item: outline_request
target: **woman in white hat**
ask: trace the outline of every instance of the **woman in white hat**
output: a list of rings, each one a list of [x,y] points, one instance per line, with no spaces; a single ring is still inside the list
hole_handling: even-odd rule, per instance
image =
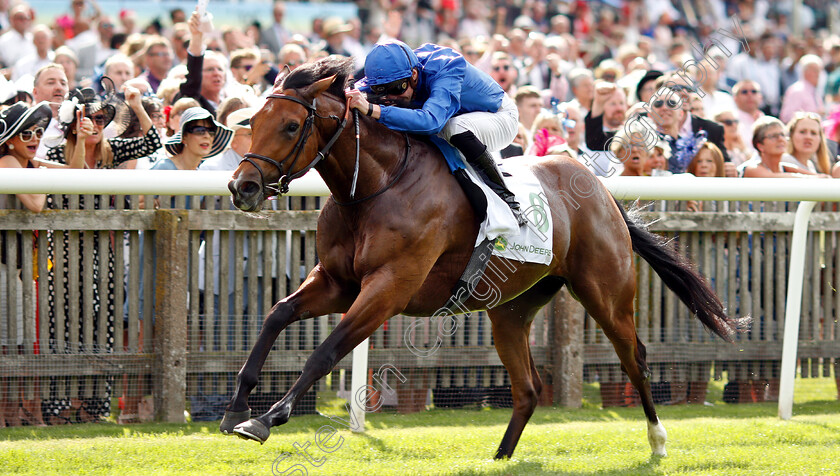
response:
[[[69,165],[34,158],[52,113],[48,102],[43,102],[31,107],[23,102],[18,102],[0,111],[0,126],[3,131],[0,135],[0,168],[36,168],[40,167],[65,168]],[[42,211],[46,202],[46,194],[16,194],[19,201],[29,210],[35,212]],[[76,161],[72,166],[81,168],[81,161]]]
[[[205,109],[201,107],[192,107],[183,112],[180,119],[180,129],[166,142],[165,147],[171,157],[160,161],[153,166],[151,170],[196,170],[202,161],[207,158],[213,157],[223,152],[230,142],[233,136],[233,131],[215,121],[212,115]]]
[[[67,167],[63,165],[51,163],[35,159],[35,154],[51,115],[51,109],[45,101],[30,108],[25,102],[18,102],[0,111],[0,160],[0,168],[9,168],[13,169],[46,167]],[[0,396],[0,426],[19,426],[23,421],[31,425],[45,426],[41,408],[40,398],[26,400],[16,390]],[[22,254],[18,254],[16,266],[8,262],[6,254],[6,244],[0,235],[3,258],[0,262],[0,281],[4,287],[16,290],[17,302],[16,313],[19,330],[23,328],[23,286],[20,271],[23,265]],[[28,210],[35,212],[43,210],[46,200],[46,194],[15,194],[19,202]],[[8,208],[7,195],[0,195],[0,209]],[[19,247],[25,246],[22,234],[18,233]],[[32,346],[38,343],[22,342],[25,346]],[[19,337],[11,336],[12,343]],[[38,327],[37,316],[34,327]],[[36,385],[41,383],[36,379]],[[11,281],[16,281],[13,286]]]

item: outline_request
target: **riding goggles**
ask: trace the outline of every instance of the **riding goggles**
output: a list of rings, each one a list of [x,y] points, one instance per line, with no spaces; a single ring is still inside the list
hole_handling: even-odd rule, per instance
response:
[[[407,89],[409,85],[409,78],[404,78],[380,85],[368,85],[373,93],[379,95],[392,95],[397,96],[403,94]]]

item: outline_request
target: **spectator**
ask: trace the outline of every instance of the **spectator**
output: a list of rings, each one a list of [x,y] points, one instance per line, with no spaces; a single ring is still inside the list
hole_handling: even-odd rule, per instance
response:
[[[724,144],[729,155],[732,164],[737,167],[748,159],[754,152],[751,146],[747,147],[744,143],[739,131],[739,120],[736,116],[734,110],[724,110],[715,115],[714,120],[723,126],[724,132]]]
[[[543,101],[542,97],[537,89],[531,86],[523,86],[517,90],[514,98],[519,114],[519,119],[520,123],[530,130],[532,128],[534,120],[540,112],[542,108]]]
[[[509,55],[503,52],[495,52],[491,59],[491,70],[490,75],[502,88],[509,97],[514,97],[516,93],[516,84],[518,73]]]
[[[161,147],[160,140],[150,118],[143,107],[139,91],[129,87],[125,92],[126,101],[138,118],[143,136],[135,138],[125,139],[118,138],[104,139],[103,131],[118,115],[121,121],[127,120],[127,112],[124,108],[125,104],[115,96],[113,89],[108,88],[111,92],[105,100],[98,99],[91,88],[75,89],[69,96],[84,106],[84,116],[81,120],[81,125],[77,126],[79,119],[72,114],[74,104],[70,101],[65,101],[62,105],[66,113],[59,112],[59,120],[64,131],[66,141],[64,145],[50,148],[47,155],[53,161],[64,163],[68,160],[73,161],[83,158],[85,168],[113,168],[124,162],[153,154]]]
[[[760,109],[762,101],[762,96],[760,87],[757,82],[749,80],[737,82],[733,87],[733,93],[736,106],[736,113],[739,120],[739,131],[745,144],[753,151],[752,144],[753,130],[753,126],[758,119],[765,115]]]
[[[184,111],[193,107],[200,107],[200,104],[195,100],[191,98],[181,98],[173,104],[168,113],[164,112],[166,123],[166,134],[164,140],[164,142],[175,135],[176,131],[180,129],[180,118]]]
[[[688,84],[684,77],[677,75],[667,75],[657,79],[657,91],[650,116],[668,140],[672,150],[672,154],[669,164],[669,170],[673,173],[684,173],[703,137],[714,143],[723,154],[725,162],[729,161],[724,142],[724,132],[723,127],[714,122],[692,115],[690,111],[690,102],[691,94],[695,92],[694,87]],[[731,163],[726,166],[728,176],[736,176],[735,168]],[[680,108],[679,112],[673,108]]]
[[[689,164],[686,171],[691,174],[697,177],[725,177],[724,165],[724,161],[722,153],[712,142],[706,141],[700,146],[691,162]]]
[[[0,111],[0,123],[3,131],[0,135],[0,168],[14,168],[61,167],[61,165],[35,160],[35,152],[52,114],[48,105],[44,103],[31,107],[21,101]],[[0,416],[3,426],[17,426],[23,423],[36,426],[46,426],[43,415],[41,397],[25,399],[22,391],[17,393],[20,389],[15,389],[12,393],[4,389],[0,394]],[[3,290],[16,289],[16,313],[18,317],[17,329],[23,329],[23,284],[19,271],[25,264],[20,256],[15,266],[9,266],[6,257],[6,250],[4,245],[2,262],[0,262],[0,280]],[[28,194],[16,194],[17,200],[28,210],[36,213],[42,211],[46,202],[46,194]],[[16,349],[26,346],[34,346],[34,353],[39,353],[38,342],[24,342],[22,332],[17,334],[7,336],[7,352],[16,353]],[[40,378],[35,378],[35,395],[40,395]],[[0,197],[3,203],[0,208],[7,208],[4,195]],[[36,315],[34,327],[39,328],[38,319]],[[23,247],[22,236],[18,232],[19,239]]]
[[[30,30],[33,17],[33,13],[30,7],[24,3],[13,6],[9,12],[9,16],[11,24],[11,29],[0,35],[0,59],[5,67],[12,67],[22,58],[36,53],[36,49],[33,41],[33,34]]]
[[[649,103],[653,95],[656,91],[656,80],[664,74],[662,72],[655,70],[648,70],[638,83],[635,94],[638,102]]]
[[[655,143],[652,149],[649,157],[645,164],[644,171],[644,176],[661,176],[672,175],[667,169],[668,160],[670,159],[670,147],[666,141],[660,138]]]
[[[829,156],[829,151],[821,124],[819,115],[812,112],[797,112],[787,126],[790,139],[788,143],[787,151],[782,160],[809,171],[813,173],[830,174],[835,159]]]
[[[283,26],[283,19],[286,11],[285,2],[281,1],[275,1],[273,5],[273,15],[274,23],[269,27],[263,30],[260,35],[261,45],[266,45],[273,54],[278,54],[281,48],[289,42],[292,36],[290,32]]]
[[[32,30],[33,43],[35,47],[35,52],[22,57],[14,64],[12,79],[15,81],[26,75],[33,75],[42,67],[53,62],[55,57],[52,47],[53,34],[51,29],[45,25],[36,25]]]
[[[104,75],[112,80],[116,91],[118,92],[122,92],[124,83],[135,76],[134,73],[134,63],[129,57],[123,54],[115,54],[106,60],[104,67]]]
[[[815,55],[805,55],[799,60],[800,74],[800,79],[789,87],[785,93],[779,118],[784,122],[789,122],[793,117],[795,112],[810,112],[822,115],[825,111],[823,100],[818,90],[820,75],[824,67],[822,59]]]
[[[68,92],[68,81],[64,70],[61,65],[54,63],[43,67],[35,74],[33,86],[33,100],[37,103],[44,101],[49,104],[53,112],[53,117],[46,129],[45,134],[46,138],[60,137],[63,133],[59,128],[59,124],[57,117],[59,106],[65,98]],[[47,150],[46,139],[40,143],[36,156],[42,159],[47,158]]]
[[[257,52],[252,49],[239,49],[232,52],[230,56],[230,69],[234,79],[241,84],[250,85],[249,79],[249,74],[254,67],[258,65],[260,58]]]
[[[645,137],[642,133],[635,131],[631,131],[626,128],[622,128],[615,133],[615,140],[610,142],[610,151],[623,165],[622,176],[643,176],[650,153],[645,141]]]
[[[55,49],[54,58],[55,62],[63,67],[67,81],[67,85],[68,89],[75,89],[77,82],[77,71],[79,62],[77,57],[73,50],[66,46],[61,46]]]
[[[187,65],[188,71],[186,81],[181,84],[179,93],[175,97],[176,101],[182,97],[189,97],[194,99],[212,115],[215,115],[215,110],[222,101],[226,78],[225,58],[213,51],[204,51],[203,44],[204,35],[200,27],[200,18],[197,12],[193,12],[189,21],[189,27],[192,36],[189,47],[189,57]]]
[[[307,61],[307,56],[305,50],[299,45],[291,43],[284,46],[279,52],[277,64],[281,68],[288,66],[291,71],[293,71],[299,66]]]
[[[748,53],[741,53],[732,58],[728,69],[732,76],[740,81],[751,80],[758,84],[763,94],[763,98],[766,104],[765,113],[776,113],[779,109],[781,94],[780,90],[781,70],[779,57],[781,42],[773,33],[767,32],[761,35],[759,42],[759,48],[751,48]]]
[[[233,131],[216,122],[206,110],[200,107],[193,107],[184,111],[180,118],[179,129],[166,143],[166,150],[171,156],[154,165],[151,170],[197,170],[202,160],[213,157],[223,152],[230,142],[233,135]]]
[[[696,84],[700,84],[698,93],[701,97],[706,114],[711,115],[723,110],[735,110],[735,103],[732,95],[718,88],[721,74],[720,66],[715,66],[711,60],[705,60],[699,64],[703,68],[697,68],[694,79]]]
[[[145,69],[140,77],[146,80],[151,87],[153,92],[157,92],[161,82],[165,78],[172,67],[173,61],[172,57],[173,55],[171,46],[168,40],[164,37],[155,35],[148,37],[141,55],[142,56]]]
[[[758,157],[745,162],[741,167],[741,175],[748,178],[753,177],[765,178],[770,177],[791,177],[800,178],[817,176],[807,170],[794,165],[781,162],[787,148],[788,137],[783,123],[775,117],[766,116],[759,119],[754,126],[753,146],[758,152]]]
[[[570,71],[568,77],[569,85],[574,96],[570,104],[578,108],[583,115],[588,115],[591,108],[594,95],[594,81],[592,72],[584,68],[577,68]]]
[[[344,47],[345,34],[351,31],[352,27],[339,17],[331,17],[324,20],[323,25],[323,38],[326,43],[323,50],[329,54],[333,54],[350,57],[351,53]]]
[[[627,108],[626,96],[624,90],[611,83],[600,80],[595,86],[595,93],[590,113],[586,115],[585,123],[586,145],[591,151],[602,151],[607,150],[607,143],[623,125]]]
[[[542,110],[533,121],[532,127],[530,135],[531,139],[531,145],[526,151],[526,155],[545,156],[552,147],[566,143],[563,128],[560,117],[552,112],[547,110]]]

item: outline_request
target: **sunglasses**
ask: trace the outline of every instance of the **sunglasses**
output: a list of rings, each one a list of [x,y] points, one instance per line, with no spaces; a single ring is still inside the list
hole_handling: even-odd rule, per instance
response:
[[[397,80],[381,85],[371,85],[370,87],[373,93],[380,95],[392,95],[397,96],[403,94],[407,89],[409,85],[409,82],[408,78]]]
[[[748,94],[756,94],[760,93],[760,91],[756,89],[743,89],[739,91],[739,94],[745,95]]]
[[[739,120],[737,119],[724,119],[720,121],[720,122],[725,125],[730,126],[739,124]]]
[[[215,137],[217,131],[216,129],[200,125],[190,126],[185,127],[184,131],[186,134],[201,135],[208,133],[211,137]]]
[[[765,136],[765,139],[769,139],[774,140],[784,138],[782,139],[787,139],[788,137],[786,133],[782,132],[778,132],[778,133],[769,134]]]
[[[153,52],[147,53],[148,56],[153,57],[169,57],[171,56],[169,52],[162,51],[164,52]]]
[[[233,68],[238,69],[245,69],[246,72],[251,70],[253,67],[253,65],[249,64],[247,65],[240,65]]]
[[[679,103],[678,101],[672,99],[668,99],[667,102],[668,107],[673,109],[677,107]],[[652,102],[652,104],[654,108],[661,108],[666,102],[667,101],[661,100],[657,100]]]
[[[500,71],[502,70],[507,71],[512,67],[509,65],[503,65],[501,66],[495,66],[493,67],[493,71]]]
[[[95,124],[101,126],[105,126],[107,122],[106,116],[102,115],[98,115],[94,116],[86,116]]]
[[[44,127],[38,127],[33,130],[25,130],[20,132],[19,136],[22,141],[28,143],[34,138],[39,141],[44,135]]]
[[[670,87],[671,90],[678,93],[683,92],[687,92],[692,93],[697,91],[693,88],[688,86],[682,85],[675,85]]]

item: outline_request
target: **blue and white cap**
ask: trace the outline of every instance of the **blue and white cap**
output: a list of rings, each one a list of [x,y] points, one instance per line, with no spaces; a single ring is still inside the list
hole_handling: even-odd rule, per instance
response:
[[[366,58],[365,63],[365,77],[356,84],[361,91],[370,92],[370,86],[384,85],[411,76],[413,68],[419,66],[420,62],[413,50],[403,42],[396,40],[391,40],[376,44]]]

